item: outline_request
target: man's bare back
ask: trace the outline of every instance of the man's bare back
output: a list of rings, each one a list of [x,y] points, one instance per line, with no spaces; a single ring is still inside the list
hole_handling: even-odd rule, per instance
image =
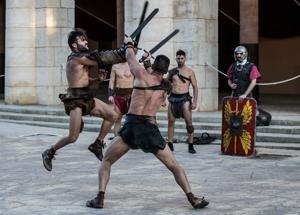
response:
[[[155,116],[157,112],[166,99],[166,92],[164,91],[150,90],[144,90],[134,89],[132,95],[132,100],[128,113],[139,115]],[[140,72],[138,73],[142,73],[140,77],[136,77],[134,81],[134,86],[137,87],[146,87],[160,85],[162,80],[162,78],[157,76],[154,76],[148,73],[142,67]]]
[[[155,116],[160,107],[164,104],[167,95],[166,91],[160,90],[151,90],[135,89],[139,87],[142,88],[156,86],[160,85],[163,79],[163,76],[148,71],[139,65],[135,58],[135,55],[130,55],[126,57],[131,70],[131,72],[134,76],[134,89],[132,94],[130,107],[128,112],[129,114],[144,115],[151,116]]]
[[[110,177],[111,167],[114,163],[131,149],[141,149],[147,153],[153,153],[173,174],[177,183],[182,189],[186,195],[188,200],[195,209],[202,208],[210,203],[203,198],[198,198],[191,192],[191,188],[184,170],[177,162],[173,154],[168,147],[157,126],[155,116],[159,108],[165,99],[165,92],[169,92],[171,85],[163,80],[163,76],[168,70],[170,62],[169,58],[163,55],[157,56],[151,68],[151,71],[147,71],[138,64],[133,50],[134,48],[132,39],[130,37],[123,40],[126,46],[126,55],[130,70],[135,77],[134,84],[134,90],[132,96],[132,102],[123,127],[119,132],[119,135],[114,138],[105,155],[99,171],[99,192],[95,198],[86,202],[86,207],[99,208],[103,208],[104,204],[104,197],[107,185]]]

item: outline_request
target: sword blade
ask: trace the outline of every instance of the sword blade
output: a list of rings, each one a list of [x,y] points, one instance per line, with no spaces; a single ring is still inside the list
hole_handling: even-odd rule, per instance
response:
[[[133,40],[141,31],[151,20],[158,12],[160,10],[157,8],[153,10],[149,15],[136,29],[130,36]]]
[[[179,32],[179,29],[177,29],[175,30],[160,42],[149,51],[152,55],[154,53],[166,43]]]
[[[149,4],[147,0],[144,4],[144,5],[141,17],[139,24],[140,25],[141,25],[145,18],[146,13],[148,6],[148,5]],[[141,31],[136,37],[136,39],[135,39],[137,47],[138,47],[139,42],[141,34]]]
[[[155,53],[158,49],[159,49],[165,44],[179,32],[179,29],[177,29],[175,30],[166,37],[160,42],[152,48],[149,52],[151,54]],[[143,57],[138,61],[140,62],[142,62],[147,58]]]

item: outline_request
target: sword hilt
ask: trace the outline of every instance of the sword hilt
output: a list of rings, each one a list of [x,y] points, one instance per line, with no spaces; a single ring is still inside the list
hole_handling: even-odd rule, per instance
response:
[[[142,56],[142,57],[139,61],[139,63],[142,63],[147,57]],[[154,59],[156,59],[152,56],[151,52],[148,51],[144,49],[142,50],[146,53],[147,53],[151,54],[151,58]]]
[[[132,38],[131,38],[133,42],[133,46],[136,48],[139,48],[137,46],[138,44],[136,40]],[[131,37],[126,34],[125,35],[125,36],[126,37]]]

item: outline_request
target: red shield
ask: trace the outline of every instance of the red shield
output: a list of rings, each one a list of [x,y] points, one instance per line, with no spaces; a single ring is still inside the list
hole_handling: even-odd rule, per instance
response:
[[[228,155],[233,155],[248,156],[253,155],[254,151],[255,138],[256,122],[256,102],[253,98],[248,98],[241,100],[235,97],[226,97],[223,99],[222,118],[222,126],[221,149],[222,153]]]

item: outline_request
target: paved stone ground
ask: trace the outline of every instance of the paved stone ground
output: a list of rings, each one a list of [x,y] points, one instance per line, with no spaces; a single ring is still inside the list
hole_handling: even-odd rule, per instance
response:
[[[200,214],[217,215],[221,214],[236,215],[246,214],[251,215],[291,215],[300,214],[300,159],[299,152],[293,152],[294,156],[277,159],[271,156],[259,158],[250,158],[226,156],[220,154],[220,147],[216,145],[208,145],[196,146],[198,153],[194,155],[188,154],[186,144],[175,144],[175,153],[178,160],[185,169],[195,194],[204,195],[210,200],[210,205],[202,210],[194,210],[189,204],[168,170],[150,154],[146,154],[139,151],[131,151],[115,164],[112,170],[105,201],[105,208],[101,210],[86,208],[84,202],[94,197],[97,192],[97,171],[99,163],[94,156],[87,150],[87,146],[95,139],[96,133],[83,133],[77,142],[60,150],[54,163],[54,168],[52,172],[47,172],[42,165],[41,152],[63,135],[67,133],[67,130],[48,128],[41,128],[0,122],[0,215],[13,215],[17,214],[30,215],[93,214],[117,214],[132,215],[139,214],[143,215]]]

